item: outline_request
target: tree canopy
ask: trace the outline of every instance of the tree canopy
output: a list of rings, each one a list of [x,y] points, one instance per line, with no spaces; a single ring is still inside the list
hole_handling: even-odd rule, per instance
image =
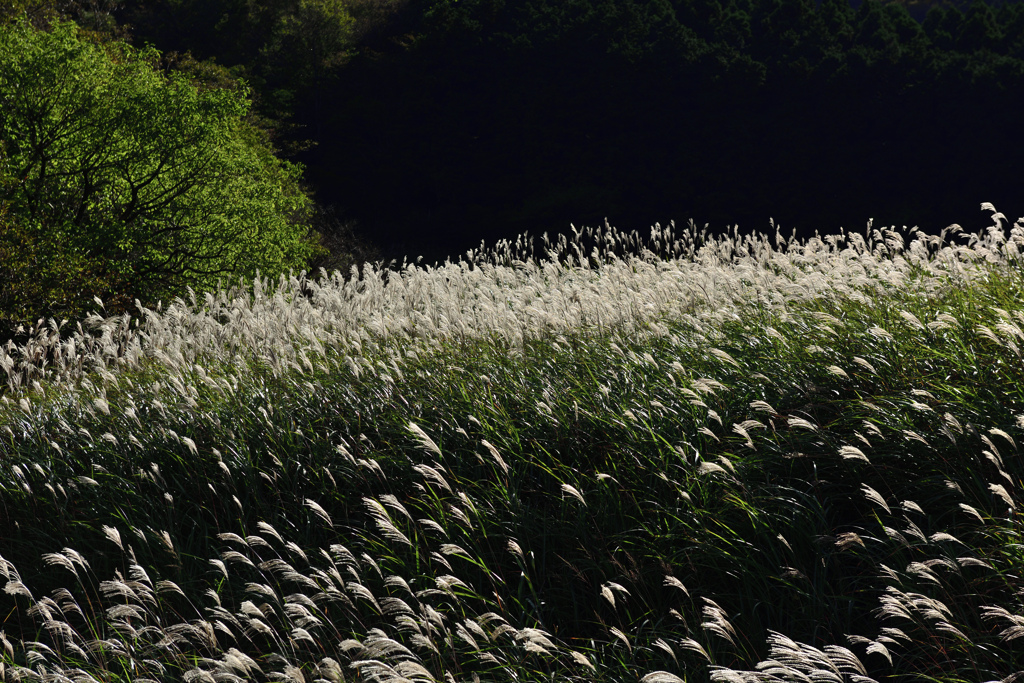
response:
[[[118,299],[123,308],[137,298],[147,303],[182,293],[185,287],[212,288],[219,279],[277,273],[304,265],[317,248],[307,225],[312,203],[300,187],[300,168],[277,158],[263,134],[247,121],[248,91],[239,83],[230,88],[200,86],[182,72],[165,73],[156,49],[139,50],[119,41],[102,43],[83,37],[74,23],[56,23],[44,32],[21,20],[0,28],[0,253],[0,308],[8,324],[41,315],[76,315],[91,295]]]

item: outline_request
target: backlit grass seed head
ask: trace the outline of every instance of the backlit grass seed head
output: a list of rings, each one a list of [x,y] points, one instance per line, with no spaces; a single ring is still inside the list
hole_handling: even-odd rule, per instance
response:
[[[439,457],[443,456],[440,449],[430,436],[425,433],[418,425],[410,422],[407,428],[414,435],[421,446],[426,450]]]
[[[106,382],[117,381],[112,369],[154,360],[176,371],[193,373],[200,383],[211,360],[242,369],[250,362],[266,364],[276,373],[314,368],[329,350],[360,346],[368,339],[501,336],[517,344],[541,331],[615,327],[642,328],[666,314],[716,317],[753,299],[774,308],[791,301],[809,301],[826,293],[857,295],[860,289],[915,286],[927,292],[950,273],[968,277],[983,270],[984,260],[1000,259],[998,245],[985,235],[977,236],[970,247],[948,243],[924,249],[925,236],[917,235],[907,245],[896,230],[877,230],[876,250],[867,250],[862,236],[850,234],[841,239],[790,241],[782,253],[761,236],[701,236],[693,225],[679,238],[655,238],[658,244],[702,244],[697,248],[657,248],[625,257],[599,251],[594,259],[567,259],[574,246],[562,236],[548,247],[548,256],[508,243],[463,261],[428,267],[410,265],[396,270],[367,266],[358,277],[346,279],[337,274],[314,279],[302,275],[245,283],[222,291],[175,301],[159,310],[142,310],[141,319],[91,317],[71,336],[59,334],[59,326],[44,323],[32,328],[25,344],[0,350],[0,365],[11,393],[44,378],[69,387],[93,370]],[[612,238],[615,229],[608,228],[601,244],[641,244],[645,240]],[[183,384],[185,402],[195,400],[194,393]],[[834,321],[822,318],[823,325],[838,326]]]
[[[118,548],[124,551],[124,547],[122,541],[120,533],[116,528],[108,526],[103,526],[102,530],[105,536],[111,541],[118,546]]]
[[[734,647],[737,647],[736,641],[737,633],[735,629],[728,619],[727,614],[718,604],[709,598],[703,598],[704,604],[702,611],[703,615],[706,620],[700,625],[708,632],[724,640]]]
[[[717,682],[731,682],[753,683],[764,681],[789,681],[803,683],[810,681],[818,681],[834,683],[877,683],[868,677],[866,668],[853,652],[842,646],[830,645],[820,649],[802,643],[798,643],[778,632],[770,631],[768,636],[769,658],[756,666],[756,671],[743,671],[716,667],[711,670],[711,680]]]
[[[988,533],[999,542],[1012,528],[1016,491],[1013,417],[987,430],[928,414],[942,406],[963,415],[940,382],[913,391],[898,387],[905,373],[888,372],[903,345],[973,336],[976,321],[919,312],[950,293],[950,282],[969,284],[1006,260],[1006,237],[982,236],[970,246],[900,238],[881,229],[877,235],[792,241],[781,251],[756,238],[714,240],[676,252],[586,259],[564,243],[557,258],[473,256],[477,261],[388,271],[370,266],[354,278],[285,278],[174,302],[131,328],[96,316],[68,341],[54,340],[52,326],[39,326],[33,347],[0,351],[0,411],[12,420],[3,432],[16,441],[39,427],[44,458],[66,458],[86,448],[105,464],[170,446],[177,460],[217,458],[211,485],[219,488],[234,534],[221,534],[201,582],[170,582],[160,564],[192,543],[164,520],[139,534],[128,519],[106,537],[123,552],[122,576],[97,584],[69,549],[42,557],[48,570],[92,594],[77,612],[58,594],[36,601],[13,567],[0,561],[9,594],[30,603],[30,629],[66,645],[17,641],[19,661],[45,666],[52,677],[110,679],[107,671],[74,672],[80,662],[108,657],[124,664],[132,680],[342,680],[343,676],[383,680],[455,680],[467,670],[488,668],[484,680],[545,675],[623,680],[682,655],[712,662],[714,651],[675,630],[703,621],[702,639],[726,650],[734,667],[752,594],[738,596],[709,572],[682,570],[705,604],[693,603],[679,579],[665,578],[674,609],[651,603],[665,588],[643,583],[654,567],[678,571],[689,563],[669,565],[647,547],[644,570],[624,586],[601,578],[584,590],[546,579],[552,559],[530,530],[481,492],[488,487],[534,496],[571,518],[633,492],[635,471],[603,459],[547,473],[597,487],[588,493],[546,475],[531,481],[515,441],[506,439],[488,401],[475,404],[466,427],[433,419],[433,404],[406,412],[385,431],[324,437],[339,486],[292,491],[298,510],[256,511],[234,443],[212,421],[219,403],[244,396],[254,378],[316,396],[323,371],[358,392],[369,386],[394,399],[407,383],[432,381],[410,368],[455,345],[495,342],[513,358],[537,340],[561,357],[593,335],[615,345],[606,357],[627,377],[600,374],[584,395],[566,396],[556,385],[524,395],[526,413],[537,403],[541,427],[562,434],[604,419],[634,435],[673,425],[651,480],[698,515],[701,501],[745,480],[757,458],[772,458],[782,440],[813,441],[822,480],[839,487],[845,459],[866,460],[872,438],[877,467],[857,467],[895,501],[914,496],[928,511],[906,500],[884,528],[784,529],[795,544],[771,541],[771,578],[813,583],[802,539],[820,537],[819,552],[856,554],[857,562],[874,563],[878,581],[899,587],[876,617],[899,619],[914,638],[976,640],[991,648],[1021,637],[1011,604],[978,631],[963,618],[956,576],[1014,583],[1006,557],[967,546]],[[999,470],[998,485],[968,479],[937,496],[906,490],[889,477],[912,442],[881,455],[882,430],[949,448],[932,423],[975,444]],[[792,636],[769,636],[770,658],[752,671],[712,670],[720,680],[855,680],[864,673],[849,650],[805,646]],[[818,383],[864,391],[885,383],[913,399],[865,396],[879,405],[850,402],[861,432],[835,434],[837,421],[802,397],[804,383],[735,370],[766,358],[807,357]],[[111,473],[91,467],[59,484],[41,462],[11,466],[11,495],[66,500],[104,491]],[[544,623],[565,595],[580,596],[624,619],[588,646],[559,618],[559,637],[514,626]],[[298,412],[275,396],[245,405],[261,431],[305,445],[320,437],[316,419],[292,426]],[[1021,341],[1022,312],[991,308],[982,341],[1012,351]],[[876,640],[857,641],[877,659],[925,661],[912,641],[883,630]],[[145,485],[177,497],[173,520],[185,507],[172,466],[152,470],[132,461]],[[285,449],[276,449],[253,481],[279,491],[295,470]],[[466,477],[459,448],[484,436],[509,446],[504,458],[486,439],[472,465],[480,480]],[[742,324],[753,300],[776,328],[724,335],[725,325]],[[870,304],[894,291],[915,314],[881,317]],[[84,423],[55,427],[45,410],[66,398]],[[310,547],[300,536],[307,526],[313,537],[344,535],[351,549]],[[155,583],[138,567],[129,542],[162,558],[147,565]],[[839,301],[861,303],[840,317],[811,309]],[[861,489],[873,509],[892,515],[883,496],[866,485]],[[684,363],[666,360],[659,343],[690,352]],[[362,507],[331,496],[341,489],[367,496]],[[674,674],[655,670],[645,683],[672,683]],[[487,392],[507,391],[488,367]],[[711,558],[723,549],[713,541],[698,547]],[[511,534],[530,540],[535,552],[524,553]],[[204,604],[202,618],[187,612],[189,600]],[[738,610],[731,622],[711,598]],[[754,506],[763,488],[741,489]],[[758,439],[759,452],[731,452]],[[131,653],[159,650],[149,664]],[[671,369],[663,387],[649,379]],[[686,544],[706,521],[695,518]],[[901,571],[878,565],[879,553]],[[619,399],[624,387],[643,396]],[[393,436],[407,427],[409,444]]]
[[[684,679],[665,671],[657,671],[645,675],[640,679],[640,683],[685,683]]]
[[[866,499],[882,507],[887,513],[891,514],[891,509],[888,504],[880,493],[866,484],[862,484],[861,489]]]
[[[625,646],[627,650],[632,651],[632,645],[628,636],[623,631],[618,628],[613,626],[614,627],[609,627],[608,632],[615,638]]]
[[[989,490],[999,498],[1012,510],[1016,510],[1016,504],[1006,487],[1000,484],[992,483],[988,485]]]
[[[562,492],[568,494],[579,501],[582,505],[586,506],[586,502],[582,493],[576,488],[571,485],[567,484],[562,484],[561,487]]]
[[[369,498],[364,498],[363,501],[374,520],[378,528],[387,539],[408,546],[412,546],[410,539],[397,528],[391,520],[387,512],[382,504],[376,500]]]
[[[695,652],[701,655],[707,662],[712,663],[713,661],[712,657],[702,645],[694,639],[687,637],[679,639],[680,646],[685,650]]]
[[[849,377],[845,370],[835,365],[831,365],[826,369],[829,373],[834,375],[845,379],[849,379]]]
[[[570,654],[576,663],[586,667],[592,672],[596,672],[596,667],[594,663],[583,654],[574,650],[570,652]]]
[[[847,445],[841,447],[838,454],[844,459],[855,459],[870,463],[870,461],[864,452],[856,447]]]
[[[789,416],[787,419],[787,423],[789,427],[805,429],[811,431],[818,431],[818,426],[803,418],[795,416]]]

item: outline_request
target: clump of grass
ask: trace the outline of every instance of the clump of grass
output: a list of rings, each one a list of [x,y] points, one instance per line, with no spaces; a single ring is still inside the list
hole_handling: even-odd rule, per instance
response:
[[[0,462],[2,613],[0,680],[573,680],[671,682],[682,680],[994,680],[1024,669],[1016,639],[1024,635],[1019,447],[1024,439],[1020,254],[1024,230],[995,222],[984,235],[930,237],[886,229],[799,241],[657,230],[646,240],[601,229],[531,250],[525,240],[435,267],[365,268],[361,277],[293,278],[176,301],[138,321],[92,319],[71,337],[47,323],[22,348],[6,348]]]

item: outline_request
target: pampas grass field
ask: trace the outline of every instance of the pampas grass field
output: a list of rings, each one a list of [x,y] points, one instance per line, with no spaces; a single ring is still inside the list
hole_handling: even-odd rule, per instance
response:
[[[77,326],[44,320],[0,357],[0,680],[93,682],[550,681],[734,682],[1009,681],[1024,677],[1024,363],[1024,229],[984,203],[994,225],[978,235],[875,228],[806,240],[656,226],[648,237],[591,228],[554,241],[522,239],[438,265],[365,266],[361,272],[243,283],[146,310],[139,318],[94,316]]]

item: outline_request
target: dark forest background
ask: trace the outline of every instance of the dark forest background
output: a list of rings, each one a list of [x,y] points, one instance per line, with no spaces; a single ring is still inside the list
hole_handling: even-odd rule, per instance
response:
[[[361,238],[363,253],[385,258],[422,255],[434,260],[528,231],[535,234],[604,223],[642,231],[656,222],[693,220],[719,231],[737,223],[742,231],[768,231],[770,220],[801,235],[863,229],[866,224],[916,226],[933,233],[955,222],[974,230],[989,223],[978,207],[984,200],[1009,213],[1023,211],[1024,5],[1014,2],[785,0],[104,0],[38,3],[20,2],[37,23],[59,14],[93,32],[160,49],[168,69],[184,69],[212,86],[242,78],[252,87],[254,114],[281,156],[304,166],[304,185],[317,203],[313,223],[327,248],[342,252]]]
[[[802,234],[864,228],[869,218],[883,225],[914,225],[935,232],[955,221],[967,228],[986,225],[980,201],[1019,213],[1024,179],[1020,146],[1024,104],[1024,6],[1018,3],[868,2],[793,0],[364,0],[341,3],[356,19],[353,42],[331,60],[326,46],[318,64],[288,64],[293,55],[275,53],[272,18],[253,16],[254,3],[237,0],[124,1],[114,15],[140,41],[227,65],[243,65],[262,93],[264,111],[294,126],[284,134],[320,202],[342,220],[350,220],[387,255],[424,254],[437,258],[528,230],[533,234],[608,221],[621,228],[643,230],[657,221],[710,223],[713,229],[738,223],[745,230],[768,230],[769,218]]]

